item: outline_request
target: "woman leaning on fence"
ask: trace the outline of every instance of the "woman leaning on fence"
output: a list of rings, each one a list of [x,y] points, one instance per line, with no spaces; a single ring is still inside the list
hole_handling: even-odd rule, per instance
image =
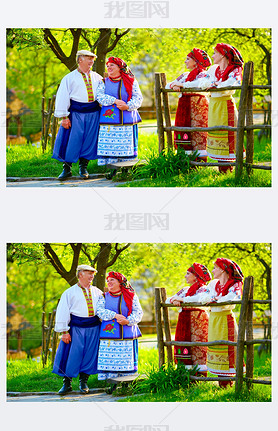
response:
[[[213,274],[215,283],[210,283],[210,294],[211,298],[210,302],[215,302],[219,303],[228,301],[241,300],[242,293],[243,277],[241,269],[234,261],[223,258],[218,258],[214,264]],[[208,342],[220,340],[237,342],[237,325],[233,311],[236,305],[220,305],[211,307],[211,311],[209,319],[208,338]],[[236,373],[236,347],[228,345],[216,345],[208,347],[208,356],[207,363],[208,371],[221,377],[234,377]],[[219,381],[219,386],[224,388],[228,385],[232,386],[233,382],[226,380]]]
[[[182,289],[170,298],[167,298],[166,303],[170,303],[174,305],[181,305],[181,303],[187,303],[196,302],[205,303],[209,301],[209,288],[206,284],[211,280],[211,276],[208,270],[204,265],[198,263],[194,263],[187,271],[185,278],[190,287],[186,287]],[[208,313],[205,308],[191,307],[183,307],[179,313],[175,336],[175,341],[208,342]],[[181,362],[185,364],[185,367],[190,369],[198,364],[198,373],[207,376],[207,346],[202,346],[186,347],[174,346],[174,356],[175,362]]]
[[[230,45],[222,43],[218,43],[214,49],[213,59],[214,63],[218,67],[212,66],[209,71],[210,81],[210,86],[219,88],[229,86],[236,86],[241,85],[242,77],[242,67],[244,62],[240,53],[236,48]],[[220,126],[221,125],[235,127],[237,126],[237,110],[233,96],[235,90],[227,90],[222,92],[211,92],[211,96],[209,104],[208,119],[208,127]],[[235,161],[236,155],[236,131],[213,130],[208,132],[208,138],[207,151],[209,157],[220,162],[224,162]],[[219,166],[219,171],[224,173],[228,170],[232,170],[233,167]]]
[[[206,93],[183,93],[180,95],[176,113],[175,122],[175,127],[208,127],[208,98]],[[167,84],[165,88],[170,88],[175,91],[179,91],[183,88],[189,88],[196,87],[201,89],[207,87],[207,80],[208,76],[206,70],[211,65],[211,61],[206,52],[198,48],[194,48],[187,56],[185,63],[190,72],[185,72],[173,81]],[[198,158],[204,161],[207,161],[207,132],[179,132],[174,132],[174,140],[175,146],[184,149],[186,153],[190,154],[194,151],[198,151]]]

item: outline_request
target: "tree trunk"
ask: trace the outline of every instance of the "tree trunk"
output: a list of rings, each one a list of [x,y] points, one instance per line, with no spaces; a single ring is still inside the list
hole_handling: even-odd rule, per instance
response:
[[[110,256],[110,254],[112,247],[111,243],[100,243],[100,249],[99,253],[97,257],[96,264],[97,273],[94,279],[94,280],[93,284],[103,291],[104,291],[106,270],[107,269]]]
[[[105,62],[111,35],[111,29],[107,28],[101,28],[100,30],[100,34],[97,43],[97,48],[96,52],[97,58],[95,62],[95,71],[101,75],[102,76],[104,75],[105,69]]]

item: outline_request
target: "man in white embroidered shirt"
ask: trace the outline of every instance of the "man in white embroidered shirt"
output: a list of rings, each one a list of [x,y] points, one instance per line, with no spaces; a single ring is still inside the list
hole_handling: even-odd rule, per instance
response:
[[[78,68],[64,76],[60,84],[56,97],[54,116],[62,119],[61,125],[57,134],[52,157],[63,162],[63,171],[58,178],[63,181],[72,176],[71,168],[73,163],[79,161],[79,176],[84,179],[90,178],[87,169],[89,160],[97,159],[97,143],[99,124],[100,107],[98,103],[95,99],[96,91],[99,81],[103,79],[98,73],[91,71],[94,61],[97,56],[92,52],[85,50],[81,50],[77,52],[76,59]]]
[[[55,331],[63,334],[59,344],[55,358],[52,372],[63,377],[63,386],[58,393],[62,395],[72,391],[72,378],[79,376],[79,388],[81,393],[88,394],[89,390],[87,383],[90,374],[97,374],[97,357],[99,341],[100,322],[99,318],[95,315],[96,306],[98,299],[103,293],[101,290],[91,284],[97,271],[92,267],[88,265],[78,265],[77,272],[78,283],[64,291],[62,295],[57,308],[55,324]]]

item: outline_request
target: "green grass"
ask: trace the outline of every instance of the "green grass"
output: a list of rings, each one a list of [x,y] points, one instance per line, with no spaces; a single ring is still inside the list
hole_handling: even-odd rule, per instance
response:
[[[130,395],[121,400],[127,402],[173,402],[177,401],[188,402],[267,402],[271,401],[271,387],[263,385],[253,385],[253,389],[249,392],[244,388],[240,396],[236,399],[234,388],[220,389],[217,383],[204,382],[200,382],[196,384],[187,384],[187,375],[182,376],[172,368],[168,372],[163,375],[163,371],[158,369],[158,353],[156,348],[147,348],[139,346],[139,356],[138,373],[143,374],[152,375],[150,384],[146,384],[146,381],[142,382],[142,386],[137,385],[117,390],[116,395]],[[27,360],[16,360],[7,363],[7,391],[12,392],[37,392],[58,391],[62,385],[62,378],[52,373],[50,363],[44,369],[41,363],[29,359]],[[255,356],[254,377],[262,377],[271,375],[271,356],[264,351],[259,358],[255,349]],[[107,386],[106,382],[97,380],[97,376],[90,376],[88,383],[90,388],[99,388]],[[73,389],[78,391],[78,378],[73,379]],[[145,338],[151,338],[150,335]],[[180,384],[183,379],[182,385]]]
[[[205,168],[190,169],[189,173],[176,172],[176,169],[167,169],[167,164],[164,164],[164,174],[158,178],[148,178],[137,181],[131,181],[120,185],[120,187],[271,187],[271,171],[255,170],[250,178],[245,174],[237,185],[235,182],[235,172],[224,175],[220,174],[217,169]],[[40,148],[29,145],[25,146],[13,146],[7,149],[7,177],[57,177],[61,172],[62,168],[61,163],[51,158],[52,154],[49,148],[44,154]],[[147,160],[158,156],[158,139],[156,134],[140,131],[139,136],[139,158]],[[269,139],[263,137],[260,142],[256,137],[254,147],[254,159],[255,163],[271,161],[271,144]],[[89,173],[106,172],[107,168],[98,166],[96,161],[90,161],[88,168]],[[78,175],[78,164],[73,164],[73,173]],[[160,160],[158,159],[155,164],[159,166]]]
[[[235,394],[235,385],[231,388],[223,389],[219,387],[217,382],[202,382],[187,384],[185,374],[183,384],[179,384],[182,379],[172,366],[164,371],[156,366],[151,366],[146,372],[148,376],[147,380],[137,384],[133,389],[133,393],[121,401],[130,402],[271,402],[272,391],[270,386],[254,384],[252,389],[248,391],[245,384],[243,384],[243,391],[238,395]],[[261,377],[271,376],[271,355],[263,351],[260,358],[255,347],[254,364],[254,378]],[[209,373],[208,376],[216,377]],[[177,379],[175,377],[176,373]]]
[[[171,177],[158,178],[142,179],[135,181],[129,181],[123,184],[119,185],[119,187],[271,187],[271,171],[254,170],[254,171],[250,179],[244,171],[242,177],[236,184],[235,177],[235,173],[220,174],[218,171],[207,167],[201,167],[196,169],[190,169],[189,173],[176,175]]]
[[[48,148],[44,154],[42,150],[31,145],[27,145],[25,146],[14,146],[7,148],[6,159],[6,167],[7,177],[56,177],[62,172],[62,163],[52,158],[52,152]],[[98,166],[96,160],[89,162],[88,169],[88,173],[105,172],[107,168]],[[78,175],[78,163],[73,165],[72,171],[74,175]]]
[[[118,400],[121,402],[271,402],[271,389],[269,386],[259,385],[254,385],[253,389],[249,392],[244,388],[239,397],[236,397],[234,387],[225,389],[220,389],[217,385],[207,382],[201,382],[196,384],[192,384],[187,388],[182,388],[169,392],[162,392],[150,394],[141,394],[130,396],[122,400]]]

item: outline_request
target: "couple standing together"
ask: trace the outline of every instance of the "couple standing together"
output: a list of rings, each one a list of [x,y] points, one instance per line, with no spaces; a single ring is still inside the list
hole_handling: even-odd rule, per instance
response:
[[[79,388],[81,393],[86,394],[90,391],[87,382],[90,374],[98,374],[98,379],[103,380],[113,377],[136,374],[138,367],[138,337],[142,336],[137,324],[141,321],[143,313],[138,297],[123,274],[111,271],[107,274],[107,282],[108,290],[105,294],[99,289],[91,284],[97,271],[89,265],[78,265],[77,270],[78,282],[63,293],[57,308],[54,330],[62,334],[62,338],[59,344],[55,358],[53,369],[53,373],[63,377],[63,385],[58,394],[63,395],[72,391],[72,378],[79,376]]]
[[[138,123],[142,121],[137,110],[141,105],[143,98],[138,83],[124,61],[116,57],[109,57],[106,63],[108,73],[108,77],[104,79],[97,73],[91,70],[97,55],[85,49],[77,52],[76,60],[78,68],[65,76],[62,80],[57,93],[54,115],[62,120],[55,143],[52,157],[63,163],[63,171],[59,177],[60,181],[72,177],[72,163],[79,161],[79,176],[86,180],[89,176],[87,169],[89,160],[98,159],[98,165],[112,164],[118,161],[123,161],[136,158],[138,151]]]

